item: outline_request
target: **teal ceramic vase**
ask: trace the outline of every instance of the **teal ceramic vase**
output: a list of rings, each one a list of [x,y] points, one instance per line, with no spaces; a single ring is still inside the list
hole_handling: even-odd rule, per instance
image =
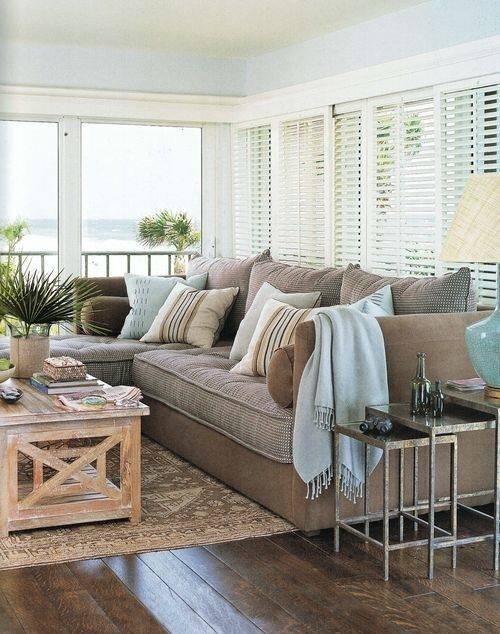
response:
[[[469,354],[472,363],[477,373],[486,383],[490,388],[500,389],[500,264],[497,264],[497,302],[495,311],[486,319],[471,325],[467,327],[465,336]]]

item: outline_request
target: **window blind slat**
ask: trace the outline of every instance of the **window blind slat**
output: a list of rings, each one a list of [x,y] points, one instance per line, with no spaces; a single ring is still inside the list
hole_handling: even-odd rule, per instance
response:
[[[481,173],[500,172],[500,85],[491,86],[446,93],[442,97],[441,106],[442,180],[441,194],[442,204],[443,237],[449,228],[466,182],[471,173]],[[486,304],[494,304],[496,297],[496,269],[494,264],[486,263],[471,264],[463,263],[473,270],[479,301]],[[452,271],[457,269],[461,264],[442,263],[446,270]]]
[[[271,129],[268,125],[237,130],[234,142],[233,161],[234,238],[235,254],[238,257],[246,257],[260,252],[269,247],[271,243]]]
[[[324,165],[324,117],[320,116],[282,122],[280,129],[280,173],[279,204],[273,247],[275,256],[281,261],[291,264],[300,264],[306,266],[318,267],[324,265],[325,240]]]
[[[357,111],[334,116],[334,170],[333,211],[334,215],[333,232],[334,264],[338,266],[344,266],[351,262],[360,264],[362,257],[362,246],[361,235],[362,231],[361,174],[362,167],[361,150],[361,111]]]
[[[399,102],[374,108],[373,151],[370,159],[372,163],[372,194],[368,204],[369,237],[367,246],[369,269],[381,275],[407,275],[426,276],[435,274],[435,212],[436,206],[435,183],[435,151],[434,108],[432,98],[410,102]]]

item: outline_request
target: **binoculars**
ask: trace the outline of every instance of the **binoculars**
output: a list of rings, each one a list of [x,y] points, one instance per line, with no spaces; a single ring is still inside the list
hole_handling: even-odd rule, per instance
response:
[[[384,435],[390,433],[393,427],[392,421],[388,418],[381,418],[374,416],[368,416],[360,425],[360,430],[364,433],[373,431]]]

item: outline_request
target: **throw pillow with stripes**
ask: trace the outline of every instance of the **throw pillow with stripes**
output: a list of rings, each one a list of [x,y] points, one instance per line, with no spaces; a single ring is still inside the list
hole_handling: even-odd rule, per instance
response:
[[[239,289],[235,288],[204,290],[199,291],[178,282],[159,311],[147,333],[141,338],[141,342],[176,343],[186,343],[197,347],[210,348],[215,344],[238,293]]]
[[[294,343],[296,329],[299,324],[311,318],[321,308],[298,309],[274,299],[268,299],[265,304],[249,346],[247,353],[239,363],[230,370],[232,372],[250,376],[266,376],[271,356],[277,349]]]

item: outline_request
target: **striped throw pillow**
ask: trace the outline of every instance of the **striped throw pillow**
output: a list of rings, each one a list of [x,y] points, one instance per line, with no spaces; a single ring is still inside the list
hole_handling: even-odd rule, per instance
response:
[[[232,368],[230,372],[251,376],[266,376],[271,357],[277,349],[294,343],[296,329],[299,324],[311,318],[321,308],[298,309],[274,299],[268,299],[265,304],[248,348],[248,352],[238,364]]]
[[[178,282],[159,311],[147,333],[141,338],[141,342],[178,343],[186,343],[197,347],[210,348],[215,344],[238,293],[239,288],[233,288],[206,290],[199,291]]]

